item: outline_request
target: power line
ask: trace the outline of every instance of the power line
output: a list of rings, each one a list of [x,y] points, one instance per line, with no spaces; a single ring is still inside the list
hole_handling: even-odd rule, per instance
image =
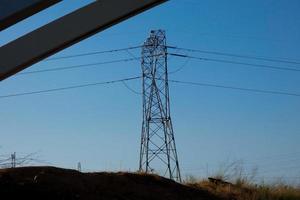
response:
[[[52,164],[48,162],[37,158],[36,156],[37,152],[31,153],[26,155],[22,157],[16,156],[16,152],[12,153],[14,154],[6,155],[7,159],[0,160],[0,168],[5,167],[13,167],[13,168],[17,166],[24,166],[32,163],[49,164],[47,165]]]
[[[284,63],[295,64],[300,64],[300,62],[284,60],[275,58],[270,58],[254,56],[240,54],[226,53],[218,51],[211,51],[195,49],[183,48],[178,47],[168,46],[168,48],[180,50],[191,52],[196,52],[208,54],[211,54],[225,56],[235,57],[242,58],[252,59],[265,61],[276,62]]]
[[[15,75],[24,75],[40,73],[48,72],[59,71],[66,70],[70,70],[80,68],[95,66],[109,64],[124,62],[129,62],[141,59],[141,57],[135,57],[131,56],[134,58],[128,58],[124,59],[114,60],[103,62],[90,63],[78,65],[75,65],[63,67],[59,67],[47,69],[37,70],[33,70],[25,72],[21,72]],[[153,56],[148,56],[150,57],[159,56],[157,55],[151,55]]]
[[[243,62],[234,61],[221,59],[208,58],[204,57],[199,57],[184,55],[182,54],[168,53],[169,55],[173,56],[186,58],[190,58],[203,61],[209,61],[225,63],[240,65],[243,65],[252,67],[256,67],[269,69],[278,70],[293,71],[300,72],[300,69],[290,68],[284,67],[280,67],[271,65],[255,64]]]
[[[183,69],[183,67],[184,69],[189,62],[190,60],[190,58],[187,58],[186,60],[181,66],[174,70],[170,72],[169,73],[169,74],[173,74],[177,73]]]
[[[23,75],[39,73],[50,72],[54,71],[69,70],[78,68],[82,68],[87,67],[100,65],[109,64],[124,62],[128,62],[133,61],[139,58],[126,58],[128,59],[110,60],[112,61],[100,62],[92,63],[77,65],[63,67],[59,67],[47,69],[38,70],[23,72],[16,74],[17,75]]]
[[[140,48],[142,46],[134,46],[136,47],[132,47],[117,49],[101,51],[92,52],[65,56],[58,57],[46,59],[46,61],[49,60],[57,60],[61,59],[77,57],[97,54],[106,53],[117,52],[121,51],[125,51],[133,58],[128,58],[124,59],[114,60],[103,62],[90,63],[86,64],[78,65],[63,67],[57,67],[55,68],[38,70],[23,72],[16,74],[17,75],[33,74],[38,73],[57,71],[74,69],[79,68],[94,66],[100,65],[117,63],[122,62],[129,62],[141,59],[141,57],[135,57],[131,52],[130,54],[129,50]],[[281,67],[270,65],[254,64],[250,63],[233,61],[227,60],[210,58],[198,57],[180,54],[174,53],[170,53],[168,54],[174,56],[179,57],[183,57],[187,58],[200,60],[205,61],[209,61],[226,63],[242,65],[257,67],[267,68],[272,69],[281,70],[296,71],[300,71],[300,69]],[[239,55],[233,54],[229,54],[217,52],[197,50],[193,49],[181,48],[168,46],[168,48],[170,48],[178,50],[184,50],[194,52],[200,52],[211,53],[221,55],[234,56],[239,57],[252,58],[252,56]],[[175,73],[178,71],[182,70],[182,68],[188,63],[186,62],[183,66],[171,73]],[[265,58],[259,58],[257,59],[264,60],[266,59]],[[267,57],[267,60],[274,60],[272,59],[268,59]],[[275,60],[278,61],[283,61],[281,60]]]
[[[109,81],[92,83],[71,86],[42,90],[29,92],[19,93],[4,95],[0,96],[1,99],[4,98],[16,97],[21,96],[37,94],[54,92],[59,91],[81,88],[100,85],[111,84],[121,82],[124,84],[124,82],[132,80],[140,79],[142,77],[138,76],[137,77],[133,77],[122,79]],[[237,87],[221,85],[204,83],[194,82],[183,81],[173,80],[169,80],[169,82],[192,85],[208,87],[212,87],[219,88],[236,90],[252,92],[263,93],[269,94],[280,95],[293,96],[300,97],[300,94],[284,92],[266,90],[247,88]],[[131,89],[129,89],[133,92],[137,94],[141,94],[137,92]],[[129,85],[125,85],[125,87],[127,86]]]
[[[128,50],[126,50],[127,54],[131,56],[133,58],[137,60],[137,61],[141,59],[141,57],[137,57]]]
[[[118,83],[121,82],[134,80],[142,78],[139,76],[135,76],[137,77],[133,77],[121,79],[108,81],[91,83],[79,85],[77,85],[65,87],[56,88],[43,90],[29,92],[19,93],[4,95],[0,96],[0,98],[6,98],[22,96],[29,95],[45,93],[54,92],[58,91],[69,90],[78,88],[82,88],[87,87],[101,85]]]
[[[46,59],[43,61],[47,61],[58,60],[70,58],[79,57],[94,55],[107,53],[111,53],[123,51],[135,49],[141,48],[141,46],[133,46],[135,47],[131,47],[116,49],[100,51],[97,51],[85,53],[69,55],[56,57]]]
[[[220,85],[216,84],[212,84],[196,82],[183,81],[173,80],[169,80],[169,82],[177,83],[182,84],[194,85],[198,86],[211,87],[227,89],[237,90],[244,91],[260,93],[264,93],[268,94],[279,95],[293,96],[300,97],[300,94],[294,93],[283,92],[267,90],[258,89],[248,88],[239,87],[231,86]]]
[[[122,81],[123,84],[128,90],[137,95],[142,95],[142,93],[137,91],[133,89],[127,84],[126,83],[125,81]]]
[[[269,58],[258,56],[245,55],[241,54],[226,53],[218,51],[213,51],[194,49],[177,47],[173,46],[166,46],[169,48],[179,50],[187,51],[192,52],[196,52],[210,54],[235,57],[243,58],[260,60],[265,61],[277,62],[295,64],[300,64],[300,62],[292,61],[285,60],[276,58]],[[135,46],[131,47],[123,48],[109,50],[97,51],[90,52],[78,54],[74,54],[70,55],[55,57],[46,59],[43,61],[48,61],[65,59],[77,57],[81,57],[86,56],[95,55],[107,53],[112,53],[116,52],[127,51],[140,48],[142,47],[140,44],[139,46]]]

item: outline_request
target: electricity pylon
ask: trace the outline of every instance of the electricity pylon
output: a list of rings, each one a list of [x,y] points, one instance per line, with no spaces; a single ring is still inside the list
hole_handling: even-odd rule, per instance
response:
[[[166,176],[173,180],[181,182],[181,178],[178,159],[175,142],[174,135],[170,113],[170,104],[168,79],[167,56],[166,36],[164,30],[158,30],[154,31],[151,31],[150,37],[145,42],[142,49],[142,63],[143,99],[143,116],[140,153],[140,165],[139,167],[140,171],[148,173],[158,170],[164,176]]]

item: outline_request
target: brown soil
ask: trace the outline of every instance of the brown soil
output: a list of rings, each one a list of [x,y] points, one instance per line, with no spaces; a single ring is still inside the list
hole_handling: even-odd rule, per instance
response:
[[[155,175],[151,175],[128,173],[108,173],[104,172],[98,173],[81,173],[75,170],[63,169],[52,167],[23,167],[25,168],[5,169],[0,169],[0,191],[1,199],[8,199],[53,200],[128,200],[221,200],[204,190],[189,187]]]

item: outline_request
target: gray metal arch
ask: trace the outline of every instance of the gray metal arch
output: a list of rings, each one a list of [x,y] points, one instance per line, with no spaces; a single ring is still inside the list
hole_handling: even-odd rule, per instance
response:
[[[0,48],[0,81],[1,81],[34,64],[80,41],[112,26],[144,11],[168,0],[100,0],[92,3],[50,23],[19,38],[1,47]]]

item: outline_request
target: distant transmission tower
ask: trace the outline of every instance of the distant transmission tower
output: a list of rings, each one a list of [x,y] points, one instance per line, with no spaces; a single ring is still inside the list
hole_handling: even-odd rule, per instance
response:
[[[167,176],[171,179],[181,182],[181,178],[175,142],[170,112],[169,88],[168,81],[167,55],[166,38],[165,31],[159,30],[151,31],[150,37],[145,42],[142,49],[143,95],[143,118],[141,138],[140,161],[140,171],[148,173],[148,172],[152,172],[156,169],[163,173],[164,176]]]
[[[11,168],[16,168],[16,153],[15,151],[12,155],[11,153]]]
[[[77,165],[77,171],[82,172],[82,167],[81,162],[78,162]]]

